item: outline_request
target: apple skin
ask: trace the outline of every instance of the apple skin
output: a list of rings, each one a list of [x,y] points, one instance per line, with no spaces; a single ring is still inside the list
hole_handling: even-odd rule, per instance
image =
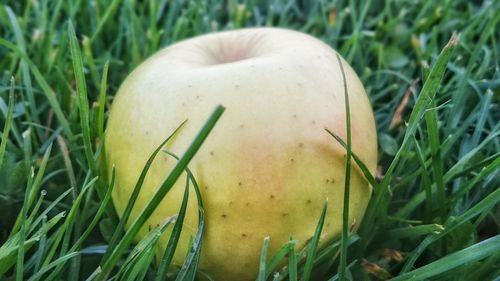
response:
[[[345,170],[345,150],[323,129],[328,128],[346,140],[346,129],[343,79],[335,51],[321,41],[303,33],[277,28],[255,28],[209,34],[180,42],[158,52],[135,69],[122,84],[113,103],[108,122],[105,140],[109,167],[116,165],[116,184],[112,198],[119,215],[123,212],[140,173],[153,150],[184,121],[189,120],[164,149],[181,156],[215,107],[220,103],[227,109],[189,165],[200,185],[206,214],[206,226],[199,269],[217,280],[254,280],[258,272],[258,263],[263,237],[270,236],[269,258],[291,236],[298,241],[297,250],[301,249],[312,236],[325,201],[328,197],[328,210],[320,242],[320,247],[338,237],[341,231]],[[374,174],[376,166],[377,154],[376,128],[371,106],[361,82],[349,65],[342,59],[346,75],[351,111],[352,149]],[[131,216],[136,217],[161,184],[177,161],[163,152],[154,160]],[[351,177],[350,224],[354,228],[360,223],[371,195],[371,188],[354,163]],[[185,177],[181,176],[141,231],[138,238],[144,237],[150,226],[156,225],[178,212],[184,191]],[[197,201],[191,192],[182,234],[174,259],[174,265],[181,266],[186,254],[190,237],[196,233],[198,224]],[[166,233],[160,240],[159,255],[163,253],[170,233]]]

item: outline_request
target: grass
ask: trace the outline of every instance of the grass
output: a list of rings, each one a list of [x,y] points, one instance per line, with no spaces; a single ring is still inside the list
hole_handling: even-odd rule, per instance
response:
[[[362,169],[375,189],[365,218],[355,234],[345,227],[343,237],[322,249],[315,246],[323,225],[322,217],[308,247],[296,250],[294,237],[270,258],[267,253],[269,240],[263,242],[259,280],[493,280],[500,276],[500,116],[499,112],[500,82],[500,24],[500,1],[296,1],[292,0],[256,1],[119,1],[12,1],[0,0],[0,202],[0,280],[195,280],[204,226],[204,211],[196,180],[189,171],[186,190],[194,190],[199,203],[199,228],[184,266],[178,270],[169,269],[169,260],[154,266],[154,249],[160,234],[170,227],[180,234],[183,211],[155,228],[139,244],[131,245],[131,239],[168,189],[182,173],[223,110],[219,108],[208,122],[188,153],[180,157],[176,170],[169,176],[158,194],[130,230],[126,232],[109,201],[114,180],[103,175],[103,139],[107,112],[118,87],[128,73],[158,49],[188,37],[213,31],[252,26],[281,26],[303,31],[320,38],[338,50],[358,73],[366,88],[375,112],[379,137],[379,171],[375,176]],[[332,132],[324,132],[345,146],[350,159],[360,163],[354,151],[350,151],[349,140],[341,140]],[[177,244],[174,238],[165,256],[171,256]],[[288,257],[287,268],[278,268],[283,257]]]

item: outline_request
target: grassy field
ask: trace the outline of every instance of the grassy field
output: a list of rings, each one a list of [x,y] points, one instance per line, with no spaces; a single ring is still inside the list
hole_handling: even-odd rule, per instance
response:
[[[412,280],[500,280],[500,24],[500,1],[369,1],[304,1],[286,0],[208,1],[137,1],[133,0],[73,1],[54,0],[12,1],[0,0],[0,251],[0,280],[144,280],[192,280],[196,278],[197,252],[188,258],[195,262],[181,270],[158,270],[152,259],[158,229],[136,246],[129,243],[109,199],[111,180],[100,176],[104,167],[99,162],[107,113],[117,89],[128,73],[157,50],[182,39],[213,31],[253,26],[280,26],[302,31],[319,38],[339,51],[358,73],[366,88],[375,112],[379,137],[379,173],[368,176],[374,186],[374,193],[365,218],[357,233],[342,239],[350,245],[345,250],[338,241],[312,255],[287,252],[291,258],[287,268],[273,268],[274,260],[263,261],[261,269],[273,280]]]

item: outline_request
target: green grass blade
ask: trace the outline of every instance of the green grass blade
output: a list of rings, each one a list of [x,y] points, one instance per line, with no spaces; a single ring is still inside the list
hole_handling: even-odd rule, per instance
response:
[[[431,221],[431,214],[434,207],[433,201],[432,190],[432,182],[430,178],[429,172],[427,170],[427,165],[425,159],[426,157],[414,135],[413,142],[418,160],[420,164],[420,171],[421,179],[423,188],[425,192],[425,199],[426,197],[425,206],[425,214],[427,222]]]
[[[144,275],[152,261],[156,252],[157,244],[161,236],[169,226],[177,220],[177,216],[170,216],[162,224],[154,227],[132,250],[116,275],[116,279],[121,280],[144,280],[140,276]]]
[[[45,273],[49,272],[55,267],[66,263],[71,259],[79,255],[81,253],[77,252],[71,252],[73,253],[68,253],[55,260],[55,261],[41,268],[41,270],[37,272],[31,277],[27,281],[32,281],[39,280]]]
[[[204,233],[205,225],[204,212],[202,209],[198,212],[200,213],[200,217],[199,221],[198,230],[192,243],[191,248],[180,271],[177,276],[176,280],[180,281],[191,280],[191,281],[195,279],[197,271],[197,268],[199,261],[201,253],[202,238]]]
[[[271,257],[270,261],[267,263],[266,268],[266,278],[270,278],[269,277],[273,271],[280,263],[284,261],[285,257],[289,254],[291,250],[289,249],[293,248],[294,249],[298,241],[294,240],[289,240],[278,249],[275,254]]]
[[[163,276],[166,275],[166,272],[170,266],[172,260],[176,249],[178,245],[179,239],[181,234],[188,203],[189,195],[189,175],[186,178],[186,184],[182,202],[179,211],[178,216],[170,236],[161,261],[157,275],[156,280],[161,281]]]
[[[39,215],[38,212],[39,212],[41,207],[44,202],[47,192],[44,190],[42,190],[39,194],[37,201],[32,209],[30,214],[27,219],[27,224],[30,228],[27,233],[28,235],[31,234],[31,229],[35,228],[34,227],[32,223],[34,222],[37,215]],[[46,224],[46,218],[43,218],[45,221]]]
[[[76,191],[77,184],[76,177],[74,171],[74,170],[71,159],[70,152],[67,145],[66,146],[66,141],[61,135],[57,135],[56,138],[58,146],[61,152],[66,172],[67,173],[70,185],[73,187],[73,198],[76,198],[77,194],[77,189]]]
[[[448,234],[462,224],[468,221],[474,217],[484,212],[490,210],[494,206],[500,202],[500,189],[496,189],[496,190],[488,195],[484,199],[461,215],[457,217],[451,217],[447,220],[443,226],[444,230],[436,234],[431,235],[426,237],[420,244],[417,248],[413,250],[411,254],[409,254],[407,260],[402,269],[400,273],[405,273],[409,271],[413,266],[416,261],[421,255],[426,248],[432,243],[443,237]]]
[[[100,92],[98,104],[98,116],[97,120],[98,124],[98,136],[101,143],[104,139],[104,122],[105,124],[104,118],[106,101],[107,83],[108,77],[109,63],[109,59],[105,64],[104,66],[102,80],[101,78]]]
[[[146,176],[153,162],[157,155],[163,147],[170,139],[176,135],[178,131],[182,128],[186,121],[184,121],[159,145],[151,155],[147,161],[139,177],[132,193],[118,225],[115,232],[110,241],[108,249],[103,258],[103,260],[106,260],[112,252],[111,252],[116,246],[120,237],[121,233],[125,230],[125,226],[128,221],[133,208],[136,201],[139,195],[142,186]]]
[[[66,242],[70,236],[72,228],[75,223],[76,219],[76,215],[79,213],[79,209],[85,194],[95,182],[98,178],[94,178],[86,185],[82,189],[80,193],[73,202],[67,216],[64,221],[63,225],[58,229],[56,234],[54,234],[54,241],[50,250],[49,251],[42,264],[42,267],[45,267],[50,264],[50,262],[55,255],[58,248],[62,254],[66,253],[68,249]],[[63,237],[65,241],[63,241]]]
[[[42,260],[46,250],[47,246],[47,234],[44,233],[40,235],[40,239],[38,245],[38,250],[34,255],[35,263],[34,272],[38,272],[40,269]],[[42,221],[42,226],[40,227],[44,228],[47,224],[47,219],[45,216]],[[41,202],[44,198],[44,196],[41,196],[40,201]]]
[[[33,187],[33,179],[34,169],[32,167],[31,172],[29,177],[24,199],[23,206],[19,215],[19,222],[20,226],[18,234],[19,236],[19,244],[24,245],[25,242],[27,229],[29,226],[26,225],[27,214],[29,208],[28,203],[30,194]],[[18,251],[15,277],[16,275],[16,281],[20,281],[24,279],[24,266],[25,252],[25,248],[22,246],[18,246]]]
[[[378,184],[374,177],[371,173],[368,168],[364,163],[355,153],[351,151],[351,153],[352,157],[361,170],[365,178],[368,182],[374,189],[374,192],[377,192],[378,188]],[[326,131],[340,144],[346,149],[346,154],[347,152],[347,145],[342,138],[327,128],[325,128],[325,132]]]
[[[39,193],[43,178],[48,164],[52,149],[52,145],[49,145],[49,146],[45,152],[35,177],[33,183],[28,199],[28,208],[32,208],[31,207],[35,199]]]
[[[349,233],[349,213],[350,191],[351,166],[352,150],[351,128],[350,109],[350,104],[347,83],[343,65],[339,55],[336,53],[337,60],[339,64],[342,75],[344,88],[345,109],[346,113],[347,146],[346,147],[346,160],[345,181],[343,201],[343,220],[342,227],[341,244],[341,248],[339,270],[339,275],[341,281],[345,280],[346,269],[347,263],[347,244]]]
[[[9,97],[7,113],[2,133],[2,138],[0,144],[0,168],[2,168],[3,163],[5,155],[6,147],[8,140],[9,133],[13,122],[13,113],[15,101],[14,92],[14,87],[15,83],[14,81],[14,77],[11,77],[11,84],[9,93]]]
[[[316,254],[321,234],[323,227],[327,209],[328,205],[328,199],[324,205],[313,236],[307,247],[307,257],[302,276],[301,280],[306,281],[310,280]]]
[[[23,209],[29,210],[31,207],[35,198],[38,194],[41,183],[49,158],[51,151],[51,146],[49,146],[44,155],[35,179],[33,181],[29,189],[29,192],[26,203],[23,205]],[[18,231],[22,224],[21,219],[22,221],[21,213],[15,223],[11,231],[11,236]]]
[[[320,251],[316,256],[314,263],[315,265],[318,264],[328,261],[332,259],[336,259],[339,253],[340,243],[340,241],[337,241],[331,244],[330,244]],[[360,238],[357,234],[352,234],[349,236],[348,243],[348,247],[356,242],[361,239]]]
[[[263,244],[261,249],[259,265],[259,271],[257,279],[259,281],[266,281],[266,272],[267,258],[269,246],[270,239],[269,235],[263,239]]]
[[[498,253],[500,250],[500,235],[497,235],[454,253],[412,271],[398,276],[390,280],[392,281],[415,280],[415,281],[428,279],[436,276],[440,274],[464,265],[472,263]]]
[[[382,235],[385,237],[391,237],[392,239],[411,238],[417,238],[420,236],[424,235],[437,234],[444,230],[443,226],[438,224],[429,224],[427,225],[423,225],[404,227],[389,230]]]
[[[224,107],[219,105],[214,111],[189,147],[162,184],[155,195],[135,220],[123,238],[114,249],[108,260],[104,261],[102,268],[102,272],[99,276],[99,280],[105,279],[139,231],[142,226],[160,203],[163,198],[172,187],[178,178],[184,170],[189,162],[194,156],[224,111]]]
[[[87,238],[90,234],[91,232],[97,224],[104,213],[108,205],[111,201],[111,195],[115,185],[115,170],[113,167],[112,171],[111,180],[109,186],[107,190],[104,198],[99,206],[99,207],[91,222],[90,223],[86,228],[84,232],[78,240],[74,243],[72,247],[69,251],[72,252],[77,250]]]
[[[430,146],[431,155],[433,172],[433,178],[436,185],[437,191],[437,200],[440,202],[444,202],[446,197],[445,195],[446,193],[443,176],[443,160],[441,154],[441,143],[439,134],[438,121],[438,116],[437,111],[435,107],[435,99],[431,103],[432,108],[425,112],[425,120],[427,125],[429,142]],[[443,219],[446,215],[445,204],[439,204],[440,215]]]
[[[89,108],[87,94],[86,80],[83,71],[84,70],[81,52],[73,25],[70,20],[68,23],[68,33],[72,60],[75,77],[77,93],[77,103],[80,115],[80,124],[82,131],[85,155],[86,157],[88,166],[95,176],[97,173],[95,162],[93,158],[93,145],[92,147],[89,119]]]
[[[186,167],[186,173],[188,174],[189,178],[193,184],[193,187],[197,198],[199,219],[197,232],[193,240],[191,245],[191,249],[188,253],[183,265],[176,278],[176,280],[183,281],[188,280],[192,280],[196,277],[198,264],[199,262],[201,252],[202,240],[205,228],[205,219],[204,210],[200,188],[195,178],[190,169]],[[180,159],[175,154],[165,151],[167,153],[178,160]],[[167,272],[164,272],[164,278],[160,280],[165,280]]]
[[[297,254],[295,250],[295,247],[290,247],[289,249],[288,271],[289,281],[297,281],[298,279],[297,264],[298,266],[297,255]]]
[[[42,223],[43,218],[48,216],[49,212],[53,212],[57,205],[58,206],[61,202],[64,198],[65,198],[72,192],[72,188],[70,188],[57,197],[56,199],[52,201],[50,205],[49,204],[32,224],[32,229],[31,227],[30,232],[34,232],[35,230],[34,226],[35,227]]]

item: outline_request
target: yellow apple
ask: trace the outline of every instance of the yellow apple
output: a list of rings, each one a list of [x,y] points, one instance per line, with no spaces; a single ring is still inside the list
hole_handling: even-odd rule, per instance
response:
[[[297,249],[302,248],[313,234],[325,200],[330,201],[320,242],[320,247],[341,233],[346,150],[326,132],[326,127],[346,140],[346,120],[343,79],[335,51],[323,42],[303,33],[277,28],[254,28],[208,34],[174,44],[158,52],[135,69],[122,84],[113,103],[107,127],[106,140],[108,163],[116,166],[116,186],[113,192],[113,201],[119,214],[123,212],[140,173],[153,150],[184,120],[189,120],[165,149],[181,156],[215,107],[220,103],[227,109],[189,165],[200,185],[206,214],[206,226],[199,268],[217,280],[253,280],[257,277],[259,256],[263,238],[270,235],[269,256],[291,237],[298,240]],[[376,167],[377,139],[374,118],[371,106],[361,82],[347,62],[343,60],[351,109],[352,149],[373,173]],[[133,219],[153,195],[177,161],[164,152],[152,165],[132,214]],[[353,164],[350,200],[350,224],[359,225],[371,194],[371,188],[357,166]],[[140,233],[139,238],[146,234],[149,226],[156,225],[178,212],[184,191],[185,178],[181,177],[164,199]],[[198,229],[197,200],[191,195],[179,245],[174,258],[175,265],[182,265],[190,239]],[[169,237],[167,233],[160,241],[159,254],[163,252]]]

